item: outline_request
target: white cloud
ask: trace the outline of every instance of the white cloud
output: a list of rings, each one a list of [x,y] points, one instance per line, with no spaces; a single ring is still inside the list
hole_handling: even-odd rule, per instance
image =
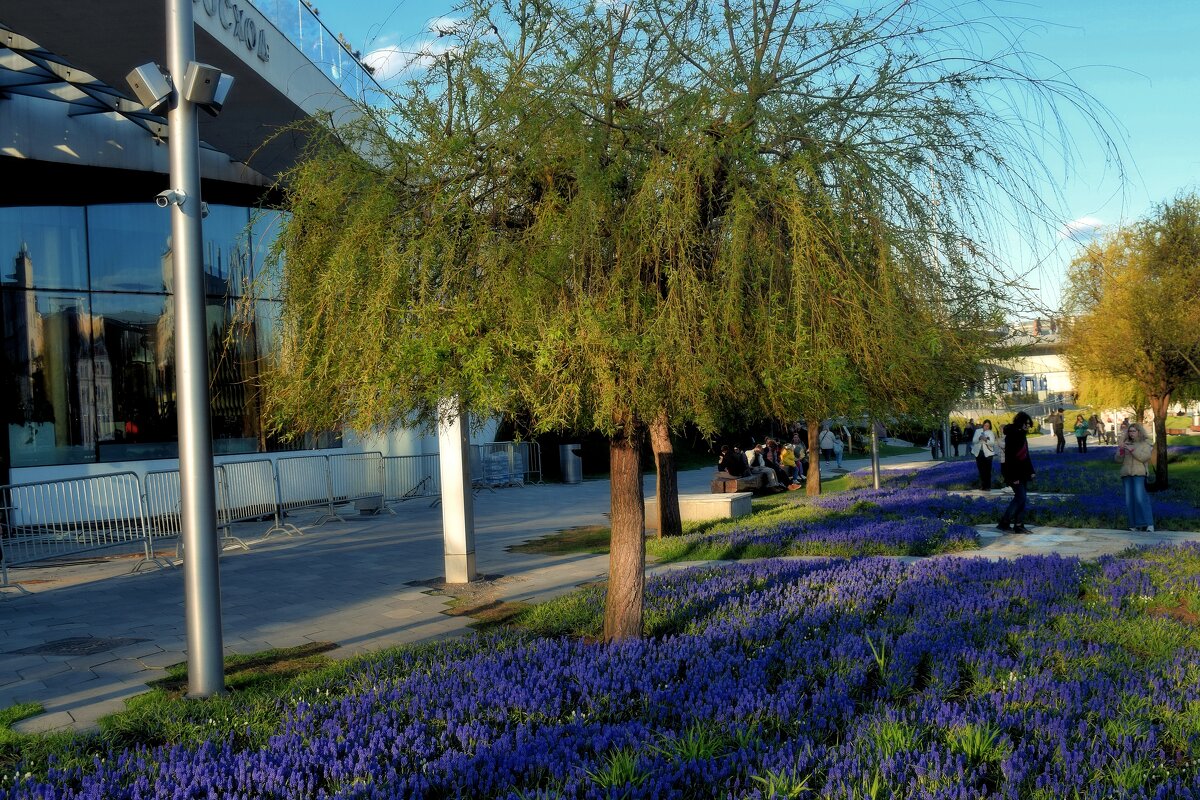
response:
[[[456,32],[462,24],[462,20],[453,17],[441,16],[430,20],[427,26],[428,31],[436,35],[450,35]]]
[[[1059,239],[1069,239],[1082,243],[1094,240],[1099,234],[1105,223],[1099,219],[1091,216],[1084,216],[1067,222],[1058,230]]]
[[[409,47],[391,46],[378,48],[366,54],[363,58],[364,63],[373,68],[375,80],[384,85],[410,74],[427,68],[445,53],[454,51],[454,47],[446,41],[429,40],[415,43]]]

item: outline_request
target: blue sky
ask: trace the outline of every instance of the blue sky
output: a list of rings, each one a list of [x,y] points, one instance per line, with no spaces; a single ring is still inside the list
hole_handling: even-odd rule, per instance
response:
[[[1181,191],[1200,188],[1200,37],[1200,0],[1068,0],[997,1],[990,5],[999,14],[1023,19],[1030,30],[1023,41],[1027,50],[1053,60],[1112,113],[1118,122],[1109,130],[1125,147],[1127,180],[1120,182],[1080,120],[1070,120],[1080,151],[1072,167],[1056,169],[1062,195],[1062,225],[1072,223],[1084,238],[1098,226],[1133,220]],[[356,0],[352,3],[319,5],[323,22],[386,67],[389,47],[410,52],[440,45],[430,23],[452,11],[453,3],[436,0]],[[1018,270],[1026,273],[1037,298],[1050,307],[1057,305],[1065,266],[1078,244],[1051,231],[1036,242],[1010,242],[1005,246]]]

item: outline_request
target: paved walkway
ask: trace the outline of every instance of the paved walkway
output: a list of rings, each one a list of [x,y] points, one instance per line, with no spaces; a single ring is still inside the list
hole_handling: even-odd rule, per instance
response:
[[[399,505],[395,516],[360,517],[311,529],[305,536],[256,542],[249,552],[229,551],[221,560],[223,631],[227,653],[247,653],[314,642],[336,642],[335,658],[405,643],[462,634],[470,619],[445,615],[447,597],[430,593],[424,583],[443,575],[440,510],[418,500]],[[26,700],[42,703],[47,713],[19,724],[23,731],[92,726],[100,716],[122,709],[125,699],[146,690],[145,682],[164,675],[163,667],[186,660],[182,570],[175,569],[129,574],[133,557],[82,560],[73,564],[12,569],[9,576],[29,588],[30,596],[0,590],[0,708]],[[522,554],[507,551],[511,545],[568,527],[606,524],[608,481],[597,480],[571,486],[555,484],[483,492],[475,497],[477,568],[486,576],[504,576],[494,586],[499,600],[541,601],[606,575],[608,556]],[[1090,558],[1119,551],[1134,541],[1151,541],[1150,534],[1042,528],[1027,536],[1004,535],[983,527],[984,548],[966,555],[999,558],[1053,552]],[[680,473],[681,492],[707,492],[710,469]],[[930,465],[907,456],[884,460],[888,467]],[[1152,541],[1200,538],[1200,534],[1159,533]],[[250,540],[262,533],[264,524],[235,531]]]

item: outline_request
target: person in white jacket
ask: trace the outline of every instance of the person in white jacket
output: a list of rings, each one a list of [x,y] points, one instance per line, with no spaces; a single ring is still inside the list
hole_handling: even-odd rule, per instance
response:
[[[990,492],[992,488],[993,460],[996,450],[997,442],[990,419],[985,419],[975,431],[972,440],[972,453],[975,458],[979,474],[980,488],[984,491]]]

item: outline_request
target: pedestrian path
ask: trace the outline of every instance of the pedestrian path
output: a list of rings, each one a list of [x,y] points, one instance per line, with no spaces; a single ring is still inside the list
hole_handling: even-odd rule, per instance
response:
[[[471,619],[444,614],[449,597],[429,592],[428,584],[443,574],[440,509],[418,500],[398,505],[396,516],[351,517],[348,522],[317,527],[298,538],[277,537],[253,544],[250,551],[230,551],[221,558],[222,624],[226,653],[246,653],[318,642],[336,642],[332,657],[344,657],[406,643],[463,634]],[[53,566],[13,568],[11,578],[22,582],[31,594],[0,592],[0,708],[22,702],[41,702],[47,713],[19,724],[27,731],[92,726],[100,716],[122,709],[127,699],[146,690],[146,682],[164,676],[164,667],[186,660],[182,570],[176,569],[129,574],[134,558],[100,558]],[[510,552],[512,546],[565,528],[607,524],[609,481],[589,480],[577,485],[533,485],[477,495],[475,509],[478,572],[492,578],[496,601],[540,602],[607,575],[607,555],[553,555]],[[984,548],[962,556],[997,558],[1052,552],[1089,558],[1118,551],[1135,542],[1200,539],[1200,534],[1134,534],[1126,532],[1042,529],[1021,538],[983,527]],[[712,469],[680,473],[681,493],[707,493]],[[935,462],[902,456],[884,460],[886,467],[925,467]],[[266,529],[266,525],[242,525],[234,533],[252,540]]]

